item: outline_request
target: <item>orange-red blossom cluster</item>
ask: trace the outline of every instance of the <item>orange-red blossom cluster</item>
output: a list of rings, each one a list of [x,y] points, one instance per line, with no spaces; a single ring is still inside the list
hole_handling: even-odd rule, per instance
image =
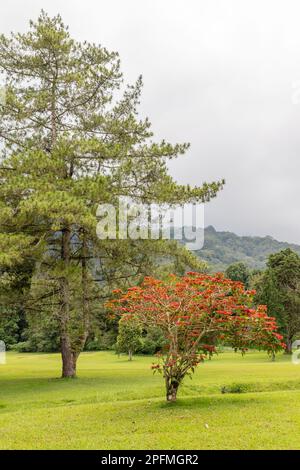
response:
[[[255,291],[246,290],[242,283],[226,279],[222,274],[210,275],[191,272],[182,277],[172,275],[164,282],[147,276],[141,286],[129,288],[126,292],[114,291],[115,297],[107,305],[114,314],[121,315],[128,321],[135,321],[144,328],[155,327],[160,328],[166,338],[166,350],[162,352],[163,362],[163,368],[181,368],[185,373],[203,360],[206,355],[215,353],[215,345],[221,342],[243,352],[252,347],[270,352],[275,352],[285,347],[282,336],[277,332],[276,318],[267,316],[267,306],[260,305],[256,307],[252,304]],[[160,364],[154,364],[153,369],[160,369]]]

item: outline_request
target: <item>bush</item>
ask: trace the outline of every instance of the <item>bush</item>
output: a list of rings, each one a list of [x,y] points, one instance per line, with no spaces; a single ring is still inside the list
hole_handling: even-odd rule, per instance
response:
[[[99,331],[88,338],[85,348],[85,350],[89,351],[106,350],[112,350],[114,347],[116,340],[116,332],[113,330],[110,330],[106,331],[102,331],[104,332]]]
[[[160,329],[158,328],[149,328],[145,335],[142,339],[141,347],[138,351],[139,353],[144,354],[152,355],[156,353],[162,349],[165,344],[165,340],[163,335]]]
[[[6,349],[12,349],[16,343],[20,340],[20,324],[19,326],[20,318],[20,314],[16,310],[8,311],[1,309],[0,314],[0,340],[4,341],[5,345],[6,345]]]
[[[12,349],[15,351],[20,352],[32,352],[32,348],[29,341],[24,341],[13,345]]]
[[[28,327],[24,331],[22,335],[21,340],[18,344],[14,349],[15,349],[21,352],[58,352],[60,349],[60,342],[58,334],[58,328],[56,322],[52,319],[47,319],[41,324],[33,323],[29,323]]]

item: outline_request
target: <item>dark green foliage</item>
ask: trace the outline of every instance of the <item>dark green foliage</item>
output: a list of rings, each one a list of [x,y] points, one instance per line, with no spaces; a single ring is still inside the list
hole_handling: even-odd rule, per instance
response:
[[[162,350],[166,342],[164,337],[162,333],[159,328],[149,328],[149,329],[143,337],[140,349],[138,351],[139,353],[144,354],[154,355],[156,353]]]
[[[114,349],[114,346],[116,342],[116,333],[113,329],[105,330],[101,331],[103,330],[98,329],[96,333],[91,334],[91,337],[87,339],[87,344],[86,342],[85,350],[89,351],[104,350],[110,350]]]
[[[225,274],[228,278],[234,281],[238,281],[243,283],[247,289],[249,285],[250,272],[248,268],[245,264],[241,262],[237,262],[237,263],[232,264],[226,269]]]
[[[16,310],[7,310],[3,308],[0,311],[0,341],[4,341],[5,345],[6,345],[6,349],[11,349],[20,340],[21,328],[21,322],[20,313]]]
[[[27,328],[23,330],[21,337],[21,341],[13,348],[21,352],[56,352],[60,350],[59,330],[57,322],[51,317],[46,316],[41,319],[37,320],[30,317],[28,319],[28,323]]]
[[[298,333],[300,333],[300,256],[295,252],[288,248],[270,256],[269,257],[266,271],[256,278],[254,285],[257,291],[256,296],[256,303],[265,304],[268,306],[268,313],[276,318],[287,343],[287,351],[291,353],[292,347],[292,343]]]

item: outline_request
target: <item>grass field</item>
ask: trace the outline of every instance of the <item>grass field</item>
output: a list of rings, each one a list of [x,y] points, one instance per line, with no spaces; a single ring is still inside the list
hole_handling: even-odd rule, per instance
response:
[[[81,354],[78,370],[79,379],[60,380],[60,357],[56,354],[25,354],[7,353],[7,365],[0,365],[0,409],[1,449],[300,449],[300,367],[292,364],[290,358],[282,355],[273,364],[264,353],[251,352],[244,356],[227,352],[199,366],[193,379],[186,379],[179,393],[178,403],[169,405],[165,403],[162,376],[153,375],[149,367],[153,359],[149,357],[136,357],[132,363],[109,352],[96,352]],[[220,393],[223,386],[233,393]]]

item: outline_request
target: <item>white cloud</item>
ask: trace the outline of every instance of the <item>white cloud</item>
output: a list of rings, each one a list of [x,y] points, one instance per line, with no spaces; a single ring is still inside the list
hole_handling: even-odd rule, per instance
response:
[[[293,84],[300,80],[300,33],[299,24],[300,4],[295,0],[253,0],[247,3],[236,0],[190,0],[186,3],[182,0],[112,0],[108,2],[96,0],[25,0],[12,0],[1,7],[0,30],[6,34],[11,30],[25,30],[29,19],[37,16],[42,7],[51,14],[60,12],[75,38],[99,42],[109,48],[120,52],[125,77],[132,81],[142,72],[145,84],[140,112],[149,115],[158,138],[165,137],[173,142],[190,141],[192,145],[189,155],[172,164],[171,171],[178,180],[194,184],[225,177],[228,185],[217,199],[207,205],[206,216],[207,223],[242,234],[271,235],[282,240],[300,242],[299,196],[300,148],[299,126],[300,122],[300,104],[293,104]]]

